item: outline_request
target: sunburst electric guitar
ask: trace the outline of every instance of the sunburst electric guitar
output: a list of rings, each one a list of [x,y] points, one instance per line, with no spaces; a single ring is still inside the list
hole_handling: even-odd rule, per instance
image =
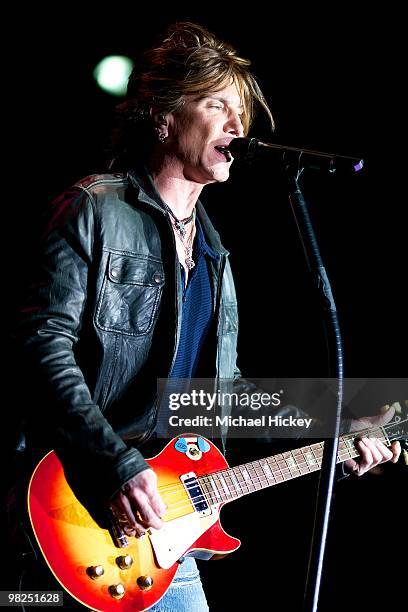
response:
[[[240,541],[224,532],[219,520],[220,510],[223,505],[242,496],[320,469],[323,446],[322,442],[234,467],[230,468],[220,451],[208,440],[198,435],[186,434],[170,441],[162,451],[148,462],[157,474],[159,491],[168,508],[161,530],[149,529],[142,538],[127,538],[113,519],[110,530],[101,528],[77,499],[66,480],[62,466],[55,452],[48,453],[39,463],[33,473],[28,490],[28,509],[33,530],[41,551],[50,569],[67,592],[86,607],[103,612],[143,611],[157,602],[166,592],[180,563],[186,555],[207,559],[215,558],[235,551],[240,545]],[[407,419],[400,419],[385,426],[343,436],[339,442],[338,463],[358,455],[353,442],[356,436],[377,437],[389,446],[393,440],[407,437]]]

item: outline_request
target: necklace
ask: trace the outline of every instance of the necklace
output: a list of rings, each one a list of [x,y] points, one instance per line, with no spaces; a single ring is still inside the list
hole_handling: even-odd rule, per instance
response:
[[[184,250],[185,254],[185,264],[189,271],[196,265],[192,257],[194,229],[194,224],[188,236],[186,227],[191,221],[195,221],[195,207],[189,217],[181,220],[177,219],[172,210],[163,202],[165,208],[169,215],[172,224]]]
[[[195,208],[189,217],[180,220],[175,216],[173,212],[168,205],[164,203],[164,205],[172,221],[174,226],[179,233],[182,239],[184,239],[186,235],[187,231],[185,226],[193,220],[195,215]]]

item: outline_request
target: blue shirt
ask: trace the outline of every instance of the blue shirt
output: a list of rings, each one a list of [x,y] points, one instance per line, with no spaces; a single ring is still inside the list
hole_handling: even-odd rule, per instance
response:
[[[213,290],[209,270],[209,259],[217,260],[220,256],[207,244],[200,221],[196,218],[196,235],[193,250],[193,259],[196,266],[190,271],[187,286],[185,284],[185,270],[180,263],[183,287],[182,314],[181,330],[177,353],[170,376],[174,378],[191,378],[195,375],[202,347],[211,323],[213,315]]]

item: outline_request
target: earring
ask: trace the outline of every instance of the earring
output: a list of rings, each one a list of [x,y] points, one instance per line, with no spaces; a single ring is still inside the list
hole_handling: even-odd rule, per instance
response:
[[[166,133],[162,132],[161,132],[159,128],[155,128],[158,140],[161,143],[159,144],[164,144],[165,140],[166,140],[168,135]]]
[[[157,138],[160,144],[164,144],[164,143],[168,136],[167,130],[163,131],[162,130],[162,126],[167,126],[168,124],[166,118],[165,112],[161,112],[158,117],[159,119],[159,125],[155,127],[155,130]]]

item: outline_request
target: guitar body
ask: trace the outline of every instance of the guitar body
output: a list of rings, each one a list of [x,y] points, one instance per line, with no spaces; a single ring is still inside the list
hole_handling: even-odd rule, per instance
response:
[[[198,512],[180,478],[191,473],[199,477],[228,467],[224,457],[211,441],[188,434],[173,440],[157,456],[147,461],[158,475],[158,487],[164,501],[168,506],[162,530],[149,530],[143,538],[128,537],[128,547],[119,548],[115,545],[109,531],[100,527],[77,499],[66,481],[63,468],[55,452],[48,453],[36,467],[30,482],[28,493],[28,509],[33,530],[42,553],[53,574],[70,595],[89,608],[102,612],[119,611],[143,611],[157,602],[166,592],[179,566],[178,558],[189,555],[207,559],[232,552],[240,546],[240,541],[224,533],[219,521],[219,512],[223,502],[209,506],[204,512]],[[119,599],[115,599],[110,593],[109,586],[122,584],[126,593]],[[119,568],[119,556],[130,555],[133,561],[131,567],[124,569]],[[102,566],[104,574],[92,579],[90,568]],[[146,576],[150,579],[146,587]]]

